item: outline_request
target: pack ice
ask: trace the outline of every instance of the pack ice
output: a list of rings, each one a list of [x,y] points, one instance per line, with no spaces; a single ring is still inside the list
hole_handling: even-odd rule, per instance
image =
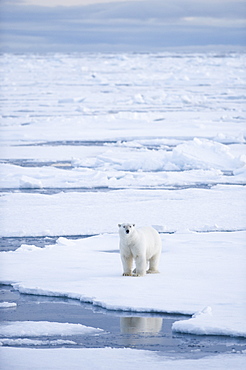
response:
[[[75,241],[59,238],[57,244],[43,248],[28,245],[24,245],[15,251],[2,253],[2,267],[1,280],[12,285],[22,293],[73,298],[109,309],[142,312],[160,312],[177,313],[193,315],[191,319],[175,322],[172,328],[176,331],[198,334],[241,336],[246,336],[246,328],[244,324],[245,299],[243,295],[245,274],[243,257],[245,253],[244,243],[245,239],[245,232],[218,233],[200,233],[189,232],[166,235],[162,238],[164,247],[160,265],[161,274],[148,276],[144,278],[122,278],[121,273],[121,266],[119,253],[114,252],[118,241],[118,234],[102,235]]]
[[[245,146],[245,54],[179,54],[171,53],[147,54],[15,55],[6,54],[1,56],[3,90],[5,101],[2,113],[0,165],[1,207],[1,229],[3,237],[57,236],[57,243],[43,248],[24,244],[15,251],[1,253],[1,282],[11,284],[22,293],[68,297],[115,310],[181,313],[191,316],[174,324],[172,330],[191,334],[245,336],[245,221],[246,217],[245,194],[246,161]],[[122,277],[118,245],[117,226],[118,222],[134,222],[137,226],[152,225],[161,233],[163,248],[159,274],[138,279]],[[79,237],[97,235],[84,239]],[[77,237],[72,242],[69,237]]]

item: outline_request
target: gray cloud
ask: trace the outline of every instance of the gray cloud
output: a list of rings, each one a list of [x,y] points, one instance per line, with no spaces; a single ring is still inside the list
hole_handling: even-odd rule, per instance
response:
[[[182,0],[151,0],[147,1],[126,3],[109,4],[106,6],[99,7],[98,5],[93,7],[94,9],[94,16],[98,17],[120,19],[124,18],[129,19],[139,19],[146,20],[150,19],[173,20],[183,17],[204,17],[227,18],[231,19],[234,18],[241,18],[246,12],[246,6],[244,1],[240,0]]]
[[[74,7],[44,7],[23,5],[20,1],[2,0],[1,7],[1,42],[3,51],[14,51],[18,52],[33,51],[81,51],[85,50],[102,51],[120,50],[137,51],[162,50],[168,47],[178,47],[219,44],[224,45],[245,45],[245,30],[243,26],[245,11],[245,2],[240,0],[175,0],[147,0],[139,2],[130,2],[98,4]]]

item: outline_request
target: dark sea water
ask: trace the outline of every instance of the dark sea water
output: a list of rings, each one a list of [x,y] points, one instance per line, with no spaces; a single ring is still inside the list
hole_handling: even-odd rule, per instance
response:
[[[173,333],[171,328],[173,323],[178,320],[183,320],[187,316],[181,315],[153,314],[116,311],[111,311],[94,306],[90,304],[82,303],[69,299],[21,294],[8,285],[0,285],[0,297],[1,301],[15,302],[18,306],[11,308],[2,308],[0,312],[1,314],[1,321],[45,321],[65,323],[81,324],[87,326],[103,329],[104,333],[97,335],[83,335],[36,337],[28,338],[42,341],[41,342],[37,348],[54,348],[54,340],[72,341],[74,343],[68,344],[56,344],[56,347],[97,348],[111,347],[116,348],[130,348],[157,351],[162,355],[169,355],[173,357],[194,358],[200,358],[207,355],[222,353],[240,352],[246,349],[246,340],[242,338],[235,338],[216,336],[207,336],[185,335]],[[28,345],[15,343],[11,345],[25,347]],[[10,345],[8,342],[3,341],[3,345]],[[29,344],[28,347],[37,347]]]

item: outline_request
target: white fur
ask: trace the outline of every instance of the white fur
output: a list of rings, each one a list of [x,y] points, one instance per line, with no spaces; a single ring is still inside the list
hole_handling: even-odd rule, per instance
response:
[[[123,268],[123,276],[143,276],[147,273],[158,273],[158,266],[162,248],[160,235],[158,233],[155,229],[151,227],[147,227],[135,228],[135,224],[127,224],[119,224],[120,246],[120,251]],[[133,260],[135,260],[136,268],[132,272]]]

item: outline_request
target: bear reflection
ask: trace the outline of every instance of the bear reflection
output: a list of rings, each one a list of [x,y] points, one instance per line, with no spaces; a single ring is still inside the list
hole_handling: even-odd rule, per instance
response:
[[[150,317],[121,317],[120,320],[120,325],[121,333],[124,334],[128,334],[147,333],[159,333],[162,327],[162,318]]]

